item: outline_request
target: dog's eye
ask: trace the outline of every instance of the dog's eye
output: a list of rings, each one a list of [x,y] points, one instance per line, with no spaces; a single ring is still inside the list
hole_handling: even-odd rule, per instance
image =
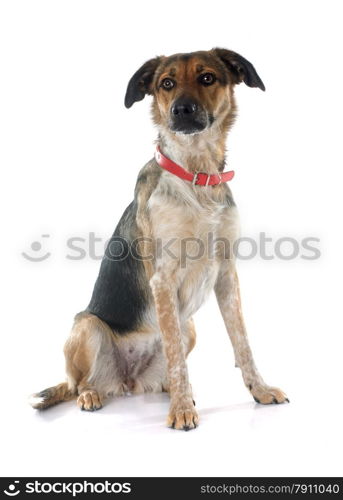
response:
[[[210,73],[205,73],[199,76],[198,80],[202,85],[207,86],[212,85],[216,80],[216,78],[214,74]]]
[[[164,78],[161,83],[160,86],[166,90],[171,90],[175,85],[175,81],[169,78]]]

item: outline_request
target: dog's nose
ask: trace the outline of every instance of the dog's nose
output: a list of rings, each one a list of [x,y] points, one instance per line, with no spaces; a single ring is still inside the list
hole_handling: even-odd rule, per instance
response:
[[[196,112],[198,108],[197,104],[193,101],[188,99],[178,99],[173,105],[171,109],[172,114],[175,115],[185,116],[186,115],[190,115]]]

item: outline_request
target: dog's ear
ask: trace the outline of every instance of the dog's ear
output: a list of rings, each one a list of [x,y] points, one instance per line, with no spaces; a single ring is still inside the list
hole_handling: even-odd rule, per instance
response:
[[[236,84],[243,82],[250,87],[257,87],[264,91],[265,87],[261,79],[252,64],[242,56],[235,52],[225,49],[220,48],[216,48],[212,50],[216,56],[220,58],[230,72]]]
[[[162,57],[156,57],[144,63],[135,73],[129,81],[125,97],[125,106],[129,108],[136,102],[142,100],[146,94],[151,94],[151,85],[155,72],[161,61]]]

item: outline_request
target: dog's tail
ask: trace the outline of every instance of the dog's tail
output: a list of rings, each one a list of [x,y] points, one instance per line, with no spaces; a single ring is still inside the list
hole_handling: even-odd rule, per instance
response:
[[[64,401],[68,401],[76,397],[76,390],[72,389],[66,381],[56,386],[48,388],[38,393],[31,395],[29,401],[32,407],[39,410],[47,408],[56,404]]]

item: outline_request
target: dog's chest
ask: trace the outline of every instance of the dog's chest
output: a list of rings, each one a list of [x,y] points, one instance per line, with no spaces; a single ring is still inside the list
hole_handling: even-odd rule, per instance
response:
[[[165,268],[177,270],[177,284],[180,307],[180,313],[189,317],[199,308],[213,288],[225,248],[228,252],[236,238],[237,228],[237,222],[236,209],[223,201],[218,201],[212,194],[211,188],[195,188],[184,181],[168,174],[162,180],[152,195],[149,201],[149,207],[153,237],[157,244],[156,260]]]

